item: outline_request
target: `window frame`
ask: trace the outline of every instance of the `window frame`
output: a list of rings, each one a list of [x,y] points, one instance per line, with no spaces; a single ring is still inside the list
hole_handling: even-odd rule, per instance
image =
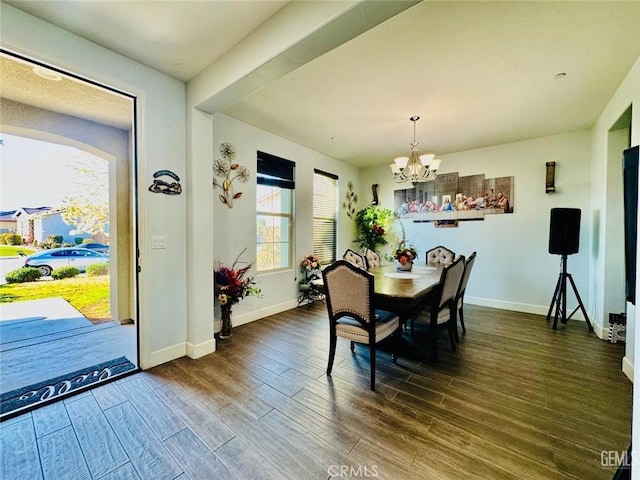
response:
[[[256,259],[259,257],[259,250],[261,245],[273,244],[277,242],[260,242],[258,237],[259,229],[257,223],[259,217],[266,217],[280,219],[284,218],[288,220],[288,232],[282,232],[282,239],[286,233],[287,242],[280,241],[276,243],[288,244],[288,253],[286,261],[286,265],[273,268],[261,269],[258,261],[256,260],[256,269],[259,274],[268,274],[292,270],[294,257],[295,207],[295,163],[291,161],[258,150],[257,154],[258,172],[256,183],[256,191],[262,185],[281,190],[290,190],[288,211],[282,212],[265,211],[259,209],[259,198],[256,194]]]

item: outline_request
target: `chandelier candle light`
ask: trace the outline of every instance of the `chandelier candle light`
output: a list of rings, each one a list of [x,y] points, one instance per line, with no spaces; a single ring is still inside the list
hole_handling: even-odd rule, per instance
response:
[[[413,183],[435,180],[441,160],[435,158],[435,154],[428,154],[418,155],[418,143],[416,140],[416,123],[421,117],[413,115],[410,119],[414,125],[413,141],[411,145],[410,157],[396,157],[390,167],[394,175],[394,181],[401,183],[409,181]]]

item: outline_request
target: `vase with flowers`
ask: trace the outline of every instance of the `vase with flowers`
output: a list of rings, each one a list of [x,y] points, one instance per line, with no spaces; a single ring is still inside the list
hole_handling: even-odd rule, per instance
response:
[[[387,261],[391,261],[396,263],[396,269],[399,271],[411,271],[412,269],[414,260],[417,259],[418,255],[417,251],[414,246],[408,243],[406,239],[406,233],[402,221],[400,221],[402,232],[402,237],[396,240],[390,254],[386,255],[385,257]]]
[[[227,338],[231,336],[232,332],[232,321],[231,316],[232,310],[232,306],[245,297],[253,295],[261,297],[261,290],[255,286],[255,277],[248,274],[253,265],[249,263],[242,267],[238,268],[240,256],[246,251],[246,247],[235,260],[230,267],[217,261],[214,269],[215,291],[221,310],[221,323],[220,338]]]
[[[321,278],[321,263],[317,255],[312,254],[304,257],[300,265],[300,269],[302,276],[301,281],[301,285],[308,284],[312,280]]]

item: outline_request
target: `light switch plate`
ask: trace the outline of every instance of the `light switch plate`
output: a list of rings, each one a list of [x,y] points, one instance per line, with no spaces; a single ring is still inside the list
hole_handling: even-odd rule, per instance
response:
[[[166,241],[165,236],[152,236],[152,249],[165,249],[166,247]]]

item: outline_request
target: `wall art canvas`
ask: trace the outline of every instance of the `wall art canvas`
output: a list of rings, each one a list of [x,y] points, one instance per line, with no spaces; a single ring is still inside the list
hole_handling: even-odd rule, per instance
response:
[[[416,183],[412,188],[399,189],[394,191],[394,211],[399,218],[411,219],[417,222],[433,222],[436,227],[446,227],[457,226],[459,221],[484,220],[484,216],[488,214],[508,214],[514,212],[514,178],[510,177],[485,178],[484,174],[461,176],[455,173],[440,174],[433,182]]]

